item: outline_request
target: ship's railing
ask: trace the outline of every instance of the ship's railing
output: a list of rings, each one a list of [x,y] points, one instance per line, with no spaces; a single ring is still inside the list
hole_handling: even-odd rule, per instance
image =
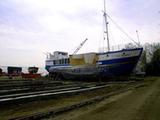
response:
[[[50,53],[49,52],[46,56],[46,59],[49,59],[54,58],[54,55]]]
[[[115,45],[110,47],[110,51],[116,51],[124,49],[127,49],[136,48],[137,46],[131,43],[127,43],[129,44],[123,44]],[[103,48],[99,48],[99,52],[107,52],[108,50],[108,48],[106,47],[101,47]]]
[[[60,54],[57,55],[53,53],[52,55],[52,53],[48,53],[46,56],[46,60],[61,59],[65,59],[68,58],[68,52],[66,55]]]

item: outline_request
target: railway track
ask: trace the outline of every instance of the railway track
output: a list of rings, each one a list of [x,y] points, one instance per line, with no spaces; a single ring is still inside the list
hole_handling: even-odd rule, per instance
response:
[[[1,106],[12,103],[18,103],[22,102],[33,101],[41,99],[50,98],[56,97],[62,95],[70,95],[84,92],[93,90],[100,89],[105,87],[109,87],[114,84],[125,84],[134,83],[132,82],[116,82],[98,83],[84,83],[80,82],[74,83],[62,84],[62,83],[57,85],[57,83],[56,81],[56,86],[48,87],[49,86],[40,89],[34,88],[24,88],[26,87],[19,89],[1,90],[0,93],[0,106]]]
[[[88,86],[89,85],[84,86],[83,84],[83,86],[79,85],[75,86],[69,86],[62,88],[60,88],[52,90],[39,91],[34,92],[22,93],[18,94],[2,95],[0,97],[0,105],[3,105],[11,103],[18,103],[23,101],[27,102],[28,101],[33,101],[39,99],[43,99],[47,98],[56,97],[62,95],[70,95],[84,92],[98,89],[110,86],[110,85],[106,84],[108,85],[100,85],[96,86],[98,85],[92,86],[94,85]]]
[[[31,88],[33,87],[29,88],[25,88],[24,86],[24,88],[10,89],[1,90],[0,92],[0,96],[4,95],[17,94],[23,93],[36,92],[36,91],[39,92],[37,91],[51,90],[64,88],[69,87],[75,87],[80,85],[74,84],[61,84],[63,85],[58,85],[48,86],[48,85],[44,87],[35,87]]]
[[[93,93],[104,88],[106,89],[110,89],[110,87],[116,85],[120,86],[121,84],[127,86],[129,85],[134,86],[135,83],[141,83],[139,82],[132,81],[120,82],[100,82],[102,83],[96,82],[75,82],[51,81],[25,81],[0,81],[0,86],[6,86],[0,90],[0,107],[12,106],[13,105],[15,106],[20,104],[21,105],[29,103],[33,101],[46,101],[51,99],[54,100],[54,98],[58,99],[63,97],[64,98],[69,96],[78,95],[82,93],[84,94],[88,93],[93,92]],[[108,96],[104,95],[106,96],[96,96],[93,98],[88,99],[71,105],[56,109],[45,112],[37,113],[13,118],[13,120],[20,119],[20,120],[27,119],[39,119],[47,117],[51,115],[56,115],[72,109],[78,108],[104,99],[108,97]],[[117,93],[113,93],[109,95],[108,93],[106,94],[110,96]],[[15,86],[17,87],[11,87],[11,85]],[[119,90],[118,93],[120,92],[122,90]]]
[[[62,107],[56,109],[52,109],[45,112],[38,112],[36,113],[23,116],[16,117],[14,118],[9,119],[11,120],[32,120],[30,119],[35,120],[46,119],[54,116],[59,115],[65,112],[72,110],[88,105],[92,104],[96,102],[99,102],[112,96],[122,93],[126,92],[130,90],[132,90],[136,88],[145,86],[145,84],[138,84],[128,87],[126,87],[116,91],[111,92],[105,95],[102,95],[96,96],[92,98],[80,101],[76,103]],[[102,85],[104,86],[101,86],[101,88],[105,87],[107,87],[107,85]],[[93,88],[93,87],[89,89],[91,90],[95,89]],[[97,88],[100,88],[100,87],[99,85]]]
[[[60,81],[44,80],[0,80],[0,90],[18,89],[27,88],[31,89],[36,88],[50,87],[54,86],[61,85],[64,83]]]

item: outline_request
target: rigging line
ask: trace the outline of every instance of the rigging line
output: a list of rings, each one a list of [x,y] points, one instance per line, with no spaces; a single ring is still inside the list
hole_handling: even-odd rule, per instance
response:
[[[140,46],[137,42],[126,33],[114,20],[106,13],[106,14],[111,21],[117,26],[118,29],[119,27],[119,31],[120,30],[131,40],[137,45]]]

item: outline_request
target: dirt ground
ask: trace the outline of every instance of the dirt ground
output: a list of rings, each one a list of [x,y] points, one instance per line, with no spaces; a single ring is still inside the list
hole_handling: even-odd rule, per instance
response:
[[[72,111],[56,117],[57,118],[51,118],[49,119],[60,120],[160,120],[160,78],[148,78],[145,80],[146,86],[141,87],[112,97],[101,102]]]

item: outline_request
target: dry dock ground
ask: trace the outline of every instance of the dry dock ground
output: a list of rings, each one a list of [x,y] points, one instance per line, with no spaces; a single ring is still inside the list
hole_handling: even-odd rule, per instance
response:
[[[137,83],[144,84],[141,86],[134,89],[131,89],[122,93],[120,93],[105,99],[100,102],[97,102],[90,105],[84,106],[80,108],[75,109],[49,118],[45,118],[45,120],[160,120],[160,77],[148,77],[144,79],[145,80]],[[117,84],[119,85],[113,85],[113,87],[101,89],[100,90],[92,91],[87,93],[83,93],[72,96],[62,97],[55,99],[43,100],[45,101],[38,100],[33,102],[20,104],[16,104],[16,103],[10,106],[6,106],[0,107],[0,120],[7,120],[18,116],[22,116],[39,112],[44,112],[54,108],[56,109],[57,108],[72,104],[86,99],[101,95],[105,95],[112,91],[118,91],[123,87],[128,87],[129,84],[121,84],[123,85]]]
[[[60,120],[160,120],[160,77],[151,77],[145,79],[146,86],[142,87],[117,95],[114,96],[101,102],[75,110],[56,117],[55,118],[51,118],[49,119]]]

